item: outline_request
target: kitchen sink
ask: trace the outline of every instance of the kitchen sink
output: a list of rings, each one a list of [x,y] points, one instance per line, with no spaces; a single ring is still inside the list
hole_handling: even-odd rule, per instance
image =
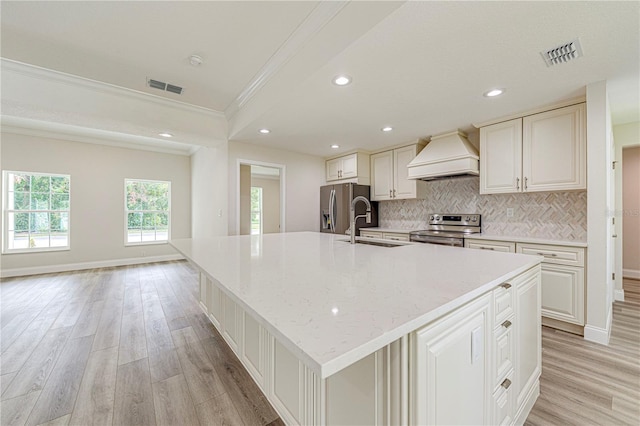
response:
[[[357,239],[355,244],[361,244],[372,245],[382,247],[399,247],[407,244],[405,244],[390,242],[386,242],[373,240]],[[339,240],[343,242],[350,243],[350,240]]]

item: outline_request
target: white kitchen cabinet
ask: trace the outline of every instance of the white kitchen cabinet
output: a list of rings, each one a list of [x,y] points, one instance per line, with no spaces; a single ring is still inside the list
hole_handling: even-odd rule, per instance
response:
[[[543,244],[517,243],[517,253],[537,255],[545,257],[542,266],[542,299],[541,304],[543,317],[562,322],[547,323],[542,321],[547,325],[573,332],[581,333],[579,329],[562,327],[562,323],[568,323],[584,327],[584,306],[585,282],[584,273],[585,249],[580,247],[556,246]]]
[[[358,152],[326,160],[326,178],[327,182],[344,180],[346,182],[353,182],[366,185],[370,184],[369,161],[369,155],[363,153]]]
[[[586,189],[586,113],[585,104],[580,104],[529,116],[523,118],[523,162],[524,190],[529,192],[536,191],[572,190]]]
[[[522,119],[516,119],[480,128],[480,194],[491,194],[521,192],[522,168]]]
[[[515,304],[514,308],[515,316],[514,332],[515,349],[514,364],[513,403],[515,424],[523,424],[539,394],[539,380],[541,372],[541,313],[540,309],[541,289],[541,276],[538,272],[540,268],[534,268],[510,281],[515,288]]]
[[[410,231],[402,232],[391,232],[372,230],[360,229],[360,237],[365,238],[385,239],[389,240],[406,242],[410,241],[409,235]]]
[[[426,182],[413,179],[408,179],[408,171],[407,166],[416,156],[425,145],[419,144],[415,144],[408,146],[386,151],[371,155],[371,171],[372,175],[371,188],[371,199],[374,201],[380,201],[396,199],[409,199],[424,198],[426,190]]]
[[[486,126],[480,128],[480,194],[488,194],[544,191],[577,190],[586,188],[586,113],[585,104],[581,103]]]
[[[453,425],[466,424],[478,425],[491,423],[490,412],[490,402],[492,385],[491,376],[491,342],[492,336],[491,295],[487,294],[414,333],[412,345],[413,355],[414,380],[412,384],[412,415],[411,424]]]
[[[515,242],[510,242],[502,241],[469,239],[465,238],[464,241],[465,248],[469,248],[487,250],[494,251],[515,253]]]

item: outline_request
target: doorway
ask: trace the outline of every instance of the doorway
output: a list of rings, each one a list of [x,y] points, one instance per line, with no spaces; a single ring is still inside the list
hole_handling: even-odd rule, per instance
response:
[[[285,200],[284,193],[284,181],[285,166],[283,165],[244,160],[238,160],[238,188],[237,209],[238,215],[236,229],[237,235],[256,235],[285,232],[284,225]]]

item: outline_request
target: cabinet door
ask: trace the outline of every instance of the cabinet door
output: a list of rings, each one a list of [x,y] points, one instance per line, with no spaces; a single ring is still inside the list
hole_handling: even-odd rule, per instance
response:
[[[413,179],[408,179],[408,170],[407,166],[417,155],[417,145],[413,145],[404,148],[400,148],[393,151],[394,157],[394,198],[399,199],[415,199],[417,196],[417,185],[418,181]]]
[[[240,321],[238,318],[240,309],[237,309],[237,304],[226,295],[224,298],[224,308],[223,335],[225,339],[233,351],[238,354],[238,346],[241,329],[240,328]]]
[[[536,388],[541,372],[541,325],[540,302],[540,275],[537,267],[524,274],[512,282],[516,286],[515,319],[515,355],[514,370],[515,390],[514,394],[517,411],[514,417],[522,425],[528,412],[523,414],[523,410],[532,408],[533,403],[528,404],[532,397],[532,393]]]
[[[542,265],[542,316],[580,325],[584,325],[584,268],[563,265],[551,264],[544,262]]]
[[[329,160],[326,161],[326,180],[329,181],[341,179],[340,178],[341,158]]]
[[[544,191],[586,189],[586,141],[585,118],[585,104],[579,104],[525,117],[523,121],[523,176],[525,180],[525,191]]]
[[[456,425],[463,424],[490,424],[490,391],[493,387],[490,378],[490,339],[492,334],[490,312],[490,296],[483,296],[477,300],[415,333],[412,344],[414,349],[412,367],[416,373],[412,374],[413,385],[412,424]]]
[[[392,199],[393,183],[393,151],[386,151],[371,156],[371,171],[373,176],[371,188],[371,201],[377,201],[388,200]]]
[[[521,176],[522,150],[522,118],[480,128],[480,194],[508,193],[521,192],[522,188]]]
[[[356,153],[341,157],[341,173],[340,178],[352,178],[358,176],[357,157],[357,153]]]
[[[212,283],[212,285],[208,294],[208,302],[207,302],[209,317],[214,325],[218,330],[218,331],[222,331],[223,318],[224,308],[224,302],[225,296],[217,286]]]

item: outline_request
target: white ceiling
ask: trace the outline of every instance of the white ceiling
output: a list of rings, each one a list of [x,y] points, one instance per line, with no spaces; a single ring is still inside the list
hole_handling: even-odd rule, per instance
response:
[[[228,118],[230,139],[324,156],[337,153],[328,146],[339,143],[341,152],[357,148],[372,150],[455,129],[472,130],[472,124],[583,95],[587,84],[607,79],[614,125],[640,120],[640,2],[171,2],[2,2],[2,56],[8,58],[224,112]],[[564,65],[547,68],[539,52],[579,37],[585,56]],[[181,97],[145,87],[147,76],[185,87]],[[351,75],[355,82],[343,88],[331,84],[330,79],[339,72]],[[483,98],[482,93],[493,87],[506,87],[506,93],[499,98]],[[204,65],[194,69],[187,58],[194,53],[204,57]],[[380,127],[392,125],[395,131],[382,134]],[[272,130],[268,135],[257,134],[263,126]]]

